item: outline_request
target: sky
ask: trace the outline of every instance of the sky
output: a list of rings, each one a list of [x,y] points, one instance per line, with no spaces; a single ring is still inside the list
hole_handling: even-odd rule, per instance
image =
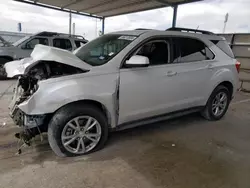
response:
[[[229,17],[226,29],[226,33],[250,32],[250,0],[206,0],[204,1],[178,6],[177,27],[196,28],[207,30],[217,33],[222,33],[226,13],[229,13]],[[17,31],[17,24],[21,21],[23,32],[32,33],[43,31],[50,31],[68,33],[69,29],[69,14],[67,13],[44,8],[34,6],[9,0],[0,0],[0,31]],[[105,22],[105,33],[115,31],[139,28],[147,28],[164,30],[172,26],[173,9],[170,7],[158,9],[107,18]],[[73,15],[73,21],[76,25],[76,33],[84,36],[90,40],[97,37],[99,32],[101,29],[101,21],[98,19],[81,16],[77,15]]]

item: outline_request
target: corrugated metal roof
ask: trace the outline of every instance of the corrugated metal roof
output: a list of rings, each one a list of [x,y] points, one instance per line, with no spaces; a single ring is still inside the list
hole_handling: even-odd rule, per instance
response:
[[[76,13],[84,14],[99,17],[108,17],[125,14],[141,11],[149,10],[159,8],[176,5],[177,4],[192,3],[190,2],[202,1],[200,0],[14,0],[17,1],[27,3],[50,8],[66,11],[70,10]]]

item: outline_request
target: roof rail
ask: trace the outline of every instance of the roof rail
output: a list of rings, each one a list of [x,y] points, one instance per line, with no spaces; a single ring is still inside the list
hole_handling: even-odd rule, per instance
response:
[[[138,28],[136,29],[134,30],[151,30],[153,29],[143,28]]]
[[[62,33],[52,32],[42,31],[44,32],[37,33],[36,36],[41,36],[52,37],[56,36],[67,37],[72,37],[74,38],[86,40],[83,36],[79,35],[73,35]]]
[[[213,33],[208,31],[195,29],[183,28],[179,28],[173,27],[175,28],[170,28],[165,31],[176,31],[185,32],[198,33],[210,35],[216,35]]]

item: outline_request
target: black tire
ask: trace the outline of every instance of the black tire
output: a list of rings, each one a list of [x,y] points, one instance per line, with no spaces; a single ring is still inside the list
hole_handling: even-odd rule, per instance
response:
[[[216,87],[209,98],[205,107],[202,111],[201,114],[204,118],[210,121],[215,121],[219,120],[224,116],[228,109],[231,99],[231,95],[229,91],[226,86],[220,85]],[[213,101],[217,95],[217,94],[221,92],[222,92],[226,94],[227,98],[227,102],[226,106],[224,110],[220,115],[216,116],[212,111],[212,105]]]
[[[4,67],[3,67],[5,63],[9,62],[11,60],[4,58],[0,57],[0,80],[4,80],[8,78],[7,77],[4,70]]]
[[[92,105],[88,105],[79,103],[74,103],[76,104],[70,104],[64,107],[63,107],[56,112],[49,123],[48,128],[48,139],[50,146],[57,156],[64,157],[78,156],[79,154],[72,153],[65,149],[65,148],[62,143],[61,138],[62,133],[64,126],[66,126],[67,122],[78,116],[90,116],[96,119],[99,123],[101,127],[101,137],[98,143],[93,149],[86,153],[80,155],[83,155],[94,152],[103,148],[108,138],[108,134],[109,132],[107,120],[105,116],[101,110]]]

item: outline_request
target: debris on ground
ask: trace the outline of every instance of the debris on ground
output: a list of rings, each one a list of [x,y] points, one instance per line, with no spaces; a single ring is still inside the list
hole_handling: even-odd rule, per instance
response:
[[[2,127],[6,126],[6,122],[2,122],[0,126],[1,127]]]

